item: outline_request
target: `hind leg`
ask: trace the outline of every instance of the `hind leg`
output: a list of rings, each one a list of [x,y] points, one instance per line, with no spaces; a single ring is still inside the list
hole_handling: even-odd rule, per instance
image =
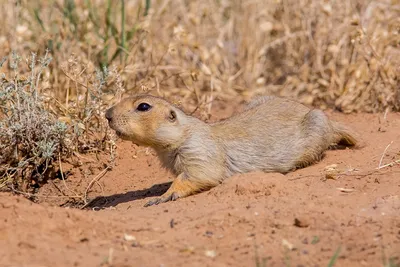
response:
[[[308,166],[322,159],[323,154],[329,147],[331,142],[332,136],[332,127],[330,122],[327,116],[320,110],[314,109],[316,110],[312,110],[306,114],[302,122],[303,141],[301,139],[302,152],[296,162],[296,167],[300,168]]]

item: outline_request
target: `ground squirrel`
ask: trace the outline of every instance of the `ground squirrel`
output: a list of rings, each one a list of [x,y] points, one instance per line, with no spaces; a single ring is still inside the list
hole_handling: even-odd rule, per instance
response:
[[[354,135],[350,130],[336,122],[330,121],[322,111],[317,109],[311,109],[295,101],[283,98],[268,96],[258,98],[250,102],[245,108],[243,112],[221,121],[213,123],[207,123],[185,113],[180,109],[162,98],[148,95],[138,95],[126,98],[108,110],[105,115],[111,128],[124,140],[129,140],[138,145],[147,146],[154,148],[164,166],[178,176],[163,195],[148,202],[145,206],[153,205],[188,196],[209,189],[218,185],[226,178],[235,174],[256,171],[287,173],[296,169],[307,166],[321,159],[323,152],[333,145],[355,146],[357,141]]]

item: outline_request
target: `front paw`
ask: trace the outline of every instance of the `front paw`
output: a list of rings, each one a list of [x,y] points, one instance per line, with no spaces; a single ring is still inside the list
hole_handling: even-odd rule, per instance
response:
[[[156,205],[170,201],[174,201],[181,197],[179,195],[179,194],[175,192],[171,193],[167,194],[165,194],[158,198],[156,198],[147,202],[144,206],[145,207]]]

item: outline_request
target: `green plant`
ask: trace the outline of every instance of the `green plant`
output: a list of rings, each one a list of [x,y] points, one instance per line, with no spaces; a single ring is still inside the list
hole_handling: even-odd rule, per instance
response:
[[[50,173],[54,173],[54,167],[53,163],[57,156],[66,152],[67,142],[67,126],[62,122],[58,121],[56,116],[46,109],[44,98],[40,93],[40,85],[42,72],[47,68],[52,60],[47,51],[43,58],[37,60],[36,54],[32,53],[29,64],[30,73],[27,79],[19,75],[19,66],[22,59],[13,51],[9,58],[9,67],[15,75],[8,80],[4,73],[0,85],[1,89],[0,96],[0,149],[2,152],[0,155],[0,184],[4,186],[8,181],[17,190],[27,191],[29,185],[38,185],[44,182]],[[1,63],[4,64],[7,58],[4,58]]]
[[[384,267],[400,267],[400,262],[399,257],[390,257],[388,258],[385,253],[383,246],[382,248],[382,262]]]
[[[31,192],[50,179],[54,179],[59,171],[60,160],[82,153],[88,153],[106,150],[110,152],[111,165],[114,159],[114,143],[112,134],[108,130],[107,124],[104,116],[104,111],[109,105],[107,92],[118,99],[123,91],[122,84],[116,68],[109,69],[105,67],[101,70],[88,71],[77,59],[71,58],[63,69],[68,79],[79,87],[76,93],[77,97],[73,100],[68,100],[65,105],[53,100],[49,91],[45,94],[42,85],[49,82],[41,80],[43,76],[50,77],[50,73],[48,67],[52,59],[48,50],[40,60],[34,52],[27,62],[28,66],[23,66],[22,59],[15,51],[8,57],[4,57],[0,62],[0,67],[8,60],[10,73],[2,73],[0,97],[0,156],[0,188],[8,185],[14,192]]]
[[[105,1],[105,7],[101,10],[101,4],[93,4],[91,0],[85,0],[83,7],[74,0],[64,0],[62,5],[57,3],[53,4],[56,9],[49,12],[59,11],[63,17],[63,23],[59,25],[47,20],[43,20],[43,4],[39,3],[31,8],[33,17],[43,30],[49,34],[50,39],[46,40],[48,46],[55,51],[61,51],[61,48],[66,45],[61,34],[72,33],[68,37],[79,41],[83,41],[90,36],[95,35],[97,40],[90,40],[96,42],[96,46],[100,47],[97,53],[97,63],[101,68],[110,66],[119,55],[121,64],[125,64],[130,48],[129,43],[133,38],[138,29],[138,21],[140,17],[140,8],[138,11],[135,22],[129,28],[126,22],[126,14],[125,1],[123,0],[117,2],[109,0]],[[151,1],[147,0],[145,4],[145,11],[143,16],[147,15],[149,10]],[[81,15],[83,10],[87,11],[87,15]],[[69,25],[65,30],[64,25]]]
[[[267,265],[268,258],[264,257],[260,258],[260,256],[258,252],[258,247],[256,243],[256,240],[254,244],[255,261],[255,266],[258,267],[266,267]]]
[[[335,265],[336,261],[339,256],[341,250],[341,246],[339,246],[332,257],[331,258],[328,264],[328,267],[333,267]]]

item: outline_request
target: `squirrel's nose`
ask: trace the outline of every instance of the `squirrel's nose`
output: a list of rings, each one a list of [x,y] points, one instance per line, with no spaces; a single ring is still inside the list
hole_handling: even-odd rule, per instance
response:
[[[112,119],[112,108],[110,108],[106,111],[105,115],[106,119],[110,122]]]

